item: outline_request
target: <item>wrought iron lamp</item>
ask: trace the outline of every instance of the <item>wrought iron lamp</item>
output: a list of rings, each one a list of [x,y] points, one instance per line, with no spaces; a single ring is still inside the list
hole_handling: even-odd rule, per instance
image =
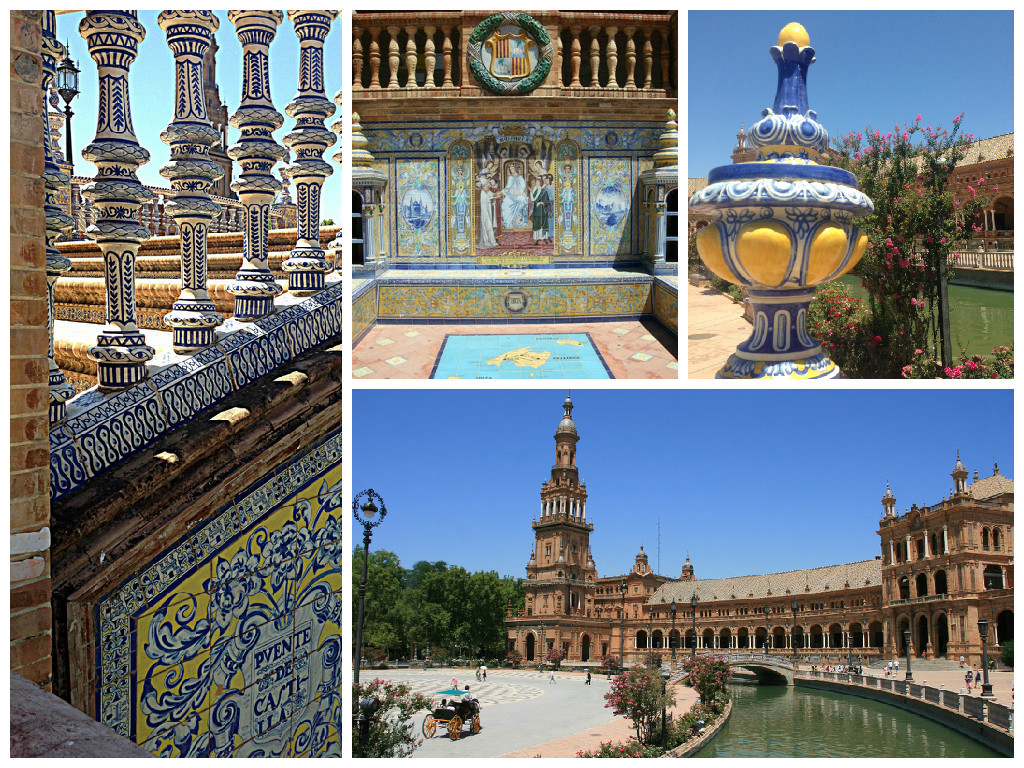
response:
[[[369,488],[357,495],[353,501],[353,512],[356,519],[363,527],[364,532],[363,541],[363,561],[359,589],[359,602],[357,623],[356,646],[353,681],[354,688],[358,689],[362,652],[362,642],[365,613],[365,598],[368,564],[368,554],[372,533],[372,529],[382,522],[388,512],[381,496]],[[359,500],[365,497],[365,500],[361,505]],[[373,500],[380,502],[379,508]]]

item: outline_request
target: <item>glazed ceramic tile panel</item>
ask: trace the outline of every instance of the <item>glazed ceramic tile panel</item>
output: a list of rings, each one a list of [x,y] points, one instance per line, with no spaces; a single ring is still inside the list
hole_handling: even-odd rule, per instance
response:
[[[631,253],[631,226],[633,213],[634,179],[631,161],[626,158],[593,158],[588,160],[587,169],[589,181],[589,254],[597,256],[611,256]]]
[[[376,301],[376,292],[372,287],[353,299],[352,310],[352,339],[356,341],[375,321],[377,316]]]
[[[507,263],[540,264],[588,260],[622,261],[638,255],[635,189],[639,171],[649,166],[662,126],[609,121],[464,121],[445,123],[364,123],[363,129],[379,169],[390,171],[388,222],[391,233],[391,253],[401,260],[474,262],[483,265]]]
[[[396,194],[395,203],[397,210],[398,256],[415,256],[438,257],[441,251],[440,238],[441,223],[444,213],[438,179],[438,161],[399,158],[396,163]]]
[[[500,319],[631,316],[651,314],[650,281],[630,283],[565,284],[539,285],[535,284],[511,285],[476,284],[424,285],[395,285],[380,283],[378,290],[378,315],[380,319],[459,318]]]
[[[659,279],[654,280],[652,294],[653,309],[655,318],[674,333],[678,335],[678,288]]]
[[[341,431],[294,461],[271,471],[256,485],[243,492],[97,604],[96,613],[99,631],[97,711],[100,721],[157,755],[171,757],[262,757],[341,756],[341,609],[342,519],[345,508],[341,485]]]

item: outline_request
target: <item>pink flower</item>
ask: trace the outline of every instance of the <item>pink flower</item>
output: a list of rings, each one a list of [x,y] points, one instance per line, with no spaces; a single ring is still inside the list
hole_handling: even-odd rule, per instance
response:
[[[923,350],[921,349],[915,349],[914,355],[919,355],[923,354]]]
[[[893,247],[892,250],[894,255],[899,255],[899,248],[897,247]]]
[[[910,261],[909,263],[909,259],[901,258],[899,260],[899,265],[904,268],[905,268],[909,267]]]
[[[909,140],[909,133],[905,131],[904,131],[902,135],[902,137],[905,141]]]
[[[947,240],[946,237],[943,236],[940,241],[941,244],[945,244]]]
[[[985,179],[982,177],[980,177],[978,181],[978,185],[979,187],[983,185],[985,183]]]

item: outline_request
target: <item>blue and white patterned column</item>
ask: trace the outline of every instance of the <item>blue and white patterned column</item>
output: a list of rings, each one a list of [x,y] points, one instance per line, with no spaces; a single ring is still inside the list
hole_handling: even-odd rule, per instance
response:
[[[138,45],[145,37],[145,29],[138,20],[136,10],[89,11],[78,27],[98,68],[99,101],[96,137],[82,152],[83,158],[95,164],[98,170],[94,181],[82,189],[82,195],[94,203],[97,221],[86,229],[86,236],[97,242],[104,257],[107,325],[99,335],[97,345],[88,350],[88,357],[96,362],[100,389],[125,389],[146,377],[146,363],[156,354],[136,325],[135,263],[139,245],[151,235],[138,221],[138,211],[142,204],[152,199],[152,193],[138,181],[135,171],[151,157],[138,143],[133,127],[129,95],[128,70],[136,58]]]
[[[287,11],[300,43],[300,62],[297,95],[284,109],[287,115],[296,119],[296,128],[284,136],[284,143],[294,151],[295,161],[285,166],[283,170],[296,185],[297,211],[297,243],[289,258],[281,265],[288,274],[290,291],[303,294],[324,288],[324,276],[332,267],[320,245],[319,227],[321,190],[325,180],[334,170],[322,158],[324,151],[335,142],[335,135],[324,127],[324,121],[335,113],[335,106],[325,97],[324,82],[323,46],[337,11],[300,11]]]
[[[43,112],[44,134],[44,169],[45,199],[44,206],[46,234],[45,239],[47,289],[49,418],[51,423],[61,421],[65,414],[65,402],[76,394],[74,387],[68,383],[54,359],[54,303],[55,285],[60,275],[70,270],[72,266],[71,261],[56,248],[54,241],[60,233],[69,231],[73,225],[73,220],[57,206],[56,198],[60,189],[69,185],[69,176],[61,171],[55,159],[51,139],[46,96],[55,76],[57,61],[65,56],[66,48],[56,39],[55,15],[53,11],[42,11]]]
[[[173,348],[180,354],[196,352],[215,343],[214,329],[224,322],[224,317],[218,313],[207,292],[207,236],[212,220],[220,213],[220,206],[211,200],[208,191],[211,185],[225,174],[223,169],[209,158],[210,148],[219,142],[219,134],[208,118],[203,91],[203,59],[210,46],[220,22],[211,11],[162,11],[158,18],[159,25],[166,32],[168,45],[175,57],[175,106],[173,120],[161,134],[161,139],[171,147],[171,160],[160,168],[160,173],[170,181],[175,195],[164,207],[175,222],[180,237],[182,292],[163,322],[173,329]]]
[[[338,212],[340,228],[335,238],[328,245],[328,255],[333,263],[331,268],[337,268],[341,256],[343,252],[343,235],[345,228],[343,222],[348,220],[347,212],[344,205]],[[340,114],[331,124],[331,129],[341,141],[343,131],[343,118]],[[344,150],[344,143],[342,141],[331,157],[341,166],[343,162]],[[343,88],[334,95],[333,100],[339,110],[342,108]]]
[[[283,125],[283,117],[274,107],[271,99],[269,73],[269,47],[283,18],[283,11],[229,11],[228,16],[243,47],[243,88],[240,106],[230,117],[230,124],[242,132],[239,141],[228,148],[228,155],[240,165],[241,175],[231,183],[231,189],[237,193],[245,211],[243,263],[235,279],[226,288],[235,297],[234,318],[241,321],[256,320],[273,313],[274,297],[284,292],[269,269],[268,240],[270,210],[281,184],[271,173],[274,165],[284,157],[286,150],[273,139],[272,132]]]

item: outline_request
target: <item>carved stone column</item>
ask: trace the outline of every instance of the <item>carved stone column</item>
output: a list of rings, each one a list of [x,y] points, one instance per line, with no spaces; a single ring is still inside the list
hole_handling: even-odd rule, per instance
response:
[[[389,43],[388,57],[389,63],[389,74],[386,88],[390,90],[399,90],[398,75],[398,71],[400,60],[400,53],[398,41],[398,34],[401,28],[397,26],[389,26],[387,29],[390,38]]]
[[[662,80],[662,87],[667,95],[671,89],[669,74],[670,53],[669,36],[663,28],[656,31],[661,41],[659,61],[660,65]]]
[[[452,74],[452,56],[453,42],[452,38],[453,28],[451,25],[445,25],[441,27],[443,34],[442,48],[444,73],[443,77],[442,88],[449,88],[453,87]]]
[[[572,26],[570,30],[572,37],[570,53],[571,59],[571,76],[570,87],[580,87],[579,73],[581,62],[581,45],[580,40],[581,26]]]
[[[416,80],[417,60],[417,49],[415,37],[419,27],[411,25],[405,27],[407,38],[405,49],[405,54],[407,73],[406,89],[412,89],[418,87]]]
[[[618,60],[618,49],[615,37],[619,28],[611,26],[606,29],[607,37],[608,35],[606,54],[606,59],[608,70],[608,81],[605,88],[618,90],[619,86],[617,80],[616,75]]]
[[[56,63],[66,55],[66,49],[56,38],[55,13],[46,9],[42,14],[42,78],[44,121],[44,166],[43,177],[45,188],[44,202],[47,297],[49,416],[50,423],[63,420],[65,413],[65,402],[76,394],[74,387],[68,383],[54,359],[54,302],[55,286],[59,276],[72,268],[71,261],[61,253],[54,244],[55,239],[60,233],[69,231],[74,223],[70,216],[60,209],[56,200],[59,190],[68,185],[70,178],[58,167],[50,134],[50,123],[47,118],[46,95],[55,75]]]
[[[362,89],[362,84],[363,54],[362,43],[363,28],[357,26],[353,26],[353,48],[352,59],[353,79],[352,83],[353,89]]]
[[[240,141],[228,148],[228,155],[239,164],[242,173],[230,186],[237,193],[245,212],[243,263],[235,279],[226,288],[235,297],[234,318],[243,321],[255,320],[272,313],[274,297],[284,292],[268,268],[268,235],[270,210],[281,184],[271,173],[273,166],[284,157],[286,150],[273,139],[272,132],[283,125],[283,117],[274,107],[271,97],[269,75],[269,47],[283,18],[283,11],[229,11],[228,16],[243,47],[243,86],[240,107],[230,118],[230,124],[241,131]]]
[[[323,45],[338,11],[288,11],[301,47],[297,96],[285,107],[285,114],[296,119],[296,128],[284,136],[284,143],[294,151],[296,160],[282,169],[296,185],[297,215],[297,243],[289,258],[281,266],[289,275],[289,290],[298,293],[318,291],[324,287],[324,277],[331,267],[320,244],[320,195],[325,180],[334,171],[322,158],[324,151],[335,143],[335,135],[324,127],[324,121],[335,113],[335,105],[325,97],[324,80]]]
[[[434,72],[436,65],[436,53],[434,37],[437,27],[433,26],[425,26],[424,29],[426,36],[424,54],[426,75],[425,79],[424,88],[431,89],[435,88],[434,77]]]
[[[159,25],[166,32],[168,45],[175,57],[175,107],[173,120],[161,134],[161,139],[171,147],[171,160],[160,168],[160,174],[170,181],[175,194],[165,207],[177,226],[180,238],[182,292],[163,322],[173,329],[173,348],[180,354],[198,351],[215,343],[214,329],[224,322],[224,317],[218,313],[207,291],[207,236],[212,220],[222,209],[209,198],[209,187],[224,175],[224,169],[209,158],[209,149],[219,144],[219,133],[208,118],[202,88],[205,56],[220,22],[211,11],[163,11],[158,18]]]
[[[379,69],[381,57],[379,41],[379,37],[381,33],[381,29],[377,27],[370,27],[370,49],[369,53],[370,75],[369,90],[380,90],[379,73]]]
[[[590,52],[591,70],[591,80],[588,87],[595,88],[600,88],[599,69],[601,56],[600,49],[599,36],[601,28],[595,25],[588,28],[591,36]]]
[[[645,38],[642,51],[643,55],[644,77],[642,87],[643,91],[651,88],[652,83],[653,61],[652,28],[644,28],[643,33]]]
[[[132,124],[129,94],[128,71],[137,56],[138,45],[145,37],[145,29],[138,20],[136,11],[109,11],[89,11],[79,25],[79,32],[87,42],[90,54],[98,66],[98,114],[95,138],[82,152],[83,158],[95,164],[98,170],[94,181],[82,189],[82,194],[96,204],[96,222],[86,230],[86,236],[96,241],[104,258],[107,326],[99,333],[97,346],[88,349],[88,357],[96,362],[99,387],[104,390],[128,388],[146,377],[146,363],[156,354],[136,325],[135,262],[140,243],[150,237],[149,231],[137,221],[141,204],[152,199],[150,191],[139,182],[135,174],[138,167],[149,160],[150,154],[139,145]]]
[[[636,31],[636,27],[627,27],[623,30],[626,36],[626,78],[625,89],[632,90],[636,89],[634,74],[636,63],[636,47],[633,37]]]

